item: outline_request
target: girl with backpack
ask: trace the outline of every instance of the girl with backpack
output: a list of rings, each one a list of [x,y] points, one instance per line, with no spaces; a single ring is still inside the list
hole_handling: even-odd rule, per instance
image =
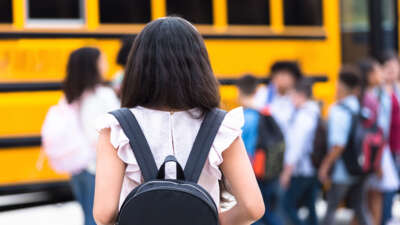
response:
[[[388,173],[386,181],[382,182],[383,192],[382,191],[383,196],[382,215],[381,224],[384,225],[392,218],[392,210],[394,196],[399,189],[400,161],[400,143],[399,139],[400,129],[400,87],[398,83],[400,72],[400,66],[398,56],[395,52],[389,51],[382,54],[380,61],[382,67],[383,81],[383,92],[385,97],[384,114],[382,115],[385,126],[385,130],[391,154],[388,154],[388,163],[383,162],[383,166],[387,167]],[[397,168],[397,177],[396,174],[396,166]],[[383,171],[383,172],[385,176],[385,171]]]
[[[382,131],[384,136],[384,148],[381,156],[374,156],[381,161],[378,161],[379,169],[368,178],[367,192],[368,196],[367,204],[370,211],[373,222],[374,225],[386,224],[386,222],[382,222],[382,215],[388,212],[383,211],[389,209],[383,209],[384,202],[383,200],[384,194],[399,185],[397,177],[393,176],[395,170],[388,143],[389,134],[390,116],[390,96],[384,91],[382,86],[384,77],[383,75],[382,68],[379,63],[372,59],[365,59],[357,63],[361,73],[361,89],[360,100],[363,106],[363,113],[366,119],[365,123],[372,124],[376,122]]]
[[[229,225],[250,224],[260,218],[264,212],[264,204],[248,157],[241,136],[241,128],[244,122],[242,109],[238,108],[226,113],[220,124],[212,123],[216,129],[208,133],[202,132],[209,115],[216,110],[220,103],[218,84],[211,67],[204,41],[194,26],[184,19],[176,17],[164,17],[149,23],[138,35],[131,50],[122,87],[122,107],[129,108],[123,111],[131,116],[125,121],[117,117],[119,111],[104,116],[99,122],[98,128],[100,135],[97,151],[97,162],[94,216],[98,224],[113,224],[117,221],[121,224],[146,224],[141,221],[156,221],[160,224],[170,224],[179,225],[185,218],[186,224],[214,224]],[[211,208],[193,207],[194,202],[182,201],[182,194],[179,190],[187,191],[188,187],[196,187],[192,190],[198,194],[197,190],[202,190],[203,200],[198,202],[207,202]],[[225,186],[235,197],[237,203],[230,209],[222,211],[220,206],[221,190],[219,183],[226,180]],[[197,169],[199,176],[191,183],[186,180],[191,174],[186,172],[188,167],[192,167],[197,159],[205,161]],[[213,140],[207,148],[202,148],[197,157],[192,157],[195,146],[199,147],[206,146],[210,139]],[[159,170],[157,180],[153,173],[142,165],[146,165]],[[212,223],[202,222],[209,218],[207,212],[214,212],[215,218]],[[130,138],[129,126],[134,120],[136,128],[130,130],[135,138]],[[130,215],[136,219],[124,222],[122,218],[129,218]],[[193,193],[184,196],[194,201]],[[197,135],[205,137],[199,144]],[[160,192],[154,192],[149,186],[154,189],[161,188]],[[170,189],[163,188],[158,185],[167,185]],[[172,160],[176,163],[163,163]],[[153,194],[147,195],[145,190]],[[161,199],[153,199],[159,195]]]
[[[67,75],[63,83],[63,89],[64,95],[56,106],[51,107],[47,115],[42,128],[42,134],[43,146],[52,166],[58,172],[71,174],[70,181],[73,193],[83,209],[85,225],[94,225],[95,223],[92,212],[93,208],[94,188],[96,164],[96,146],[98,134],[96,131],[96,123],[95,118],[111,110],[119,108],[119,101],[113,90],[102,85],[103,76],[107,71],[107,64],[104,57],[99,49],[90,47],[83,47],[72,52],[69,58],[67,68]]]

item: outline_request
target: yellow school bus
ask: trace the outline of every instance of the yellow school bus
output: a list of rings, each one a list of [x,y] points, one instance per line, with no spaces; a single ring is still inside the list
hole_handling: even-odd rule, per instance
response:
[[[370,45],[358,40],[356,35],[367,36],[371,28],[365,28],[365,23],[371,24],[369,17],[364,18],[368,10],[364,6],[370,4],[362,1],[350,0],[341,1],[335,0],[154,0],[0,0],[0,194],[17,194],[23,192],[63,189],[69,176],[53,172],[40,151],[40,129],[49,106],[56,104],[61,95],[60,84],[65,74],[66,61],[71,50],[84,46],[96,46],[104,52],[111,66],[106,79],[111,80],[114,74],[120,69],[116,64],[116,55],[120,45],[120,38],[126,35],[136,35],[148,21],[169,15],[179,15],[194,23],[205,39],[214,71],[221,83],[223,106],[228,109],[237,105],[236,99],[237,93],[233,82],[243,74],[250,73],[265,79],[271,64],[278,60],[297,60],[308,78],[315,80],[314,93],[316,97],[327,105],[334,101],[335,80],[342,61],[352,61],[358,56],[362,55]],[[397,23],[393,22],[393,29],[397,35]],[[33,202],[25,204],[32,205],[37,204]],[[397,5],[388,9],[396,9]],[[397,38],[393,45],[397,45]]]

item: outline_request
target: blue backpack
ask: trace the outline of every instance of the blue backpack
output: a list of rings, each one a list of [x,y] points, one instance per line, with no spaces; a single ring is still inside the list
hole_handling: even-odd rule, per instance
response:
[[[131,225],[135,224],[146,225],[156,225],[160,224],[167,225],[219,225],[218,209],[209,193],[197,184],[213,142],[221,124],[225,116],[226,112],[215,108],[206,114],[194,143],[185,168],[183,169],[173,155],[167,156],[160,169],[157,168],[156,163],[143,133],[135,117],[129,109],[124,108],[111,112],[111,113],[119,122],[124,132],[129,139],[131,147],[141,170],[144,182],[133,190],[131,192],[123,203],[120,210],[117,221],[119,225]],[[177,179],[165,179],[165,166],[167,162],[175,162],[177,170]]]

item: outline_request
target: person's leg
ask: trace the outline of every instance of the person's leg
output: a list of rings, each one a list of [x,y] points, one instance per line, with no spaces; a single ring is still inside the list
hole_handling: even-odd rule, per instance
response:
[[[301,225],[306,224],[299,218],[298,213],[298,206],[297,208],[299,201],[303,198],[306,193],[308,186],[307,182],[307,178],[301,177],[292,177],[290,183],[290,185],[287,190],[284,194],[283,199],[283,207],[284,211],[290,220],[291,223],[295,225]]]
[[[385,225],[389,222],[392,217],[392,210],[393,200],[396,193],[395,191],[387,191],[389,192],[384,192],[383,195],[382,211],[381,224],[379,225]]]
[[[322,225],[331,225],[335,222],[334,221],[335,214],[339,204],[344,198],[346,194],[350,187],[350,185],[344,184],[339,184],[333,183],[327,194],[327,211],[323,220]]]
[[[70,178],[70,185],[76,201],[81,205],[81,206],[83,210],[84,198],[84,192],[85,192],[83,188],[82,181],[84,175],[82,171],[81,173],[73,175]]]
[[[375,189],[371,189],[367,191],[368,195],[367,200],[368,204],[368,208],[371,214],[372,219],[373,221],[373,225],[380,225],[381,223],[382,210],[383,196],[381,192],[381,191]]]
[[[349,194],[351,202],[351,206],[354,210],[357,220],[360,225],[372,225],[372,219],[370,215],[368,208],[367,210],[367,205],[366,198],[367,200],[366,191],[366,184],[365,179],[362,179],[354,184],[350,189],[350,193]]]
[[[310,177],[312,178],[307,178],[308,180],[307,199],[306,205],[309,211],[309,214],[307,220],[306,219],[307,224],[312,225],[318,225],[318,220],[316,212],[316,205],[315,207],[317,197],[319,192],[320,186],[318,179],[315,177]]]
[[[266,208],[265,213],[261,219],[252,224],[253,225],[266,225],[265,222],[265,218],[267,213],[269,213],[269,207],[268,209],[270,203],[268,201],[268,190],[264,181],[258,180],[257,181],[264,201],[264,203]]]
[[[266,211],[260,222],[267,225],[281,225],[283,224],[282,219],[277,212],[279,205],[278,200],[279,202],[279,198],[278,194],[279,190],[278,180],[274,180],[270,181],[266,181],[260,182],[261,189],[265,204],[266,210]]]
[[[84,210],[85,218],[85,225],[96,225],[93,215],[93,208],[94,192],[95,180],[95,176],[92,174],[86,171],[85,174],[84,184],[85,192]]]

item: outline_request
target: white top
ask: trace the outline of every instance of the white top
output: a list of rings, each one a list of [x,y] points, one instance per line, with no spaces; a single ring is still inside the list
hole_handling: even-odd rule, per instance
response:
[[[269,86],[261,86],[257,91],[255,95],[254,102],[254,107],[257,109],[261,109],[266,106],[268,106],[273,117],[277,122],[286,139],[287,128],[288,130],[289,121],[294,111],[294,107],[290,98],[288,95],[281,95],[275,91],[271,90]],[[266,99],[271,98],[271,102],[268,103]],[[271,94],[274,96],[269,96]]]
[[[94,153],[96,147],[98,136],[96,129],[96,118],[110,111],[120,108],[120,103],[118,98],[112,88],[101,86],[97,86],[94,91],[88,91],[84,93],[81,99],[80,104],[80,120],[81,126],[85,136],[92,147]],[[95,174],[95,157],[88,164],[87,170],[93,174]]]
[[[293,176],[305,176],[309,177],[315,175],[315,170],[312,164],[311,159],[311,154],[313,150],[313,143],[315,135],[315,130],[317,126],[318,120],[320,113],[319,107],[317,103],[313,101],[308,101],[301,107],[295,111],[289,123],[287,134],[286,143],[286,149],[284,159],[285,165],[289,165],[294,166]]]
[[[397,173],[392,156],[390,150],[391,149],[387,146],[386,146],[383,153],[381,164],[381,169],[383,173],[381,178],[378,177],[374,174],[371,175],[368,182],[371,188],[376,189],[382,191],[395,191],[399,189],[400,183],[398,178]]]
[[[168,155],[174,155],[183,168],[184,168],[188,159],[193,143],[201,125],[203,118],[197,119],[201,112],[197,109],[172,113],[168,112],[150,109],[142,107],[136,107],[131,109],[143,131],[152,152],[158,168],[159,168]],[[243,111],[241,107],[228,112],[217,134],[210,151],[208,159],[202,172],[198,183],[209,192],[217,206],[219,206],[220,192],[218,181],[221,179],[221,173],[218,166],[223,162],[222,152],[229,147],[234,140],[241,135],[241,129],[244,123]],[[120,206],[131,191],[136,187],[143,182],[141,172],[129,143],[129,140],[123,131],[118,122],[112,115],[106,114],[98,120],[97,130],[99,131],[105,128],[111,128],[110,141],[113,146],[117,149],[119,158],[127,165],[120,198]],[[166,178],[174,178],[176,173],[173,167],[166,167]]]

